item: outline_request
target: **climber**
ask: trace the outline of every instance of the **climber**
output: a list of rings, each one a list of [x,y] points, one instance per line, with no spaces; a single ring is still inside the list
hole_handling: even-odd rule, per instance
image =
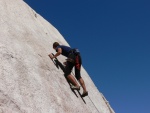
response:
[[[52,54],[49,54],[49,56],[51,59],[55,58],[61,54],[62,54],[62,55],[67,57],[66,62],[64,62],[64,65],[66,65],[65,68],[66,68],[65,75],[67,78],[74,86],[71,86],[72,89],[76,90],[80,90],[80,87],[73,76],[71,74],[72,69],[75,65],[75,76],[76,78],[79,82],[83,89],[83,92],[81,96],[84,97],[88,95],[84,81],[80,74],[81,65],[82,63],[80,53],[78,50],[79,49],[73,49],[69,47],[64,45],[60,45],[58,42],[54,42],[53,45],[53,49],[55,49],[57,53],[53,56]]]

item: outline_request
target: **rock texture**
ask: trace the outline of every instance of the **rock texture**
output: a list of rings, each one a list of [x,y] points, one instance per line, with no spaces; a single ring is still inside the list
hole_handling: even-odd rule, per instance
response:
[[[86,71],[82,67],[82,77],[84,78],[87,88],[89,92],[89,96],[83,99],[80,97],[78,92],[76,92],[77,96],[71,91],[70,87],[64,78],[62,70],[57,68],[48,56],[49,53],[54,51],[52,47],[53,42],[58,41],[59,43],[68,45],[68,44],[59,32],[49,23],[27,5],[24,1],[20,0],[0,0],[0,37],[0,113],[115,113],[113,111],[104,97],[97,89],[92,81]],[[60,56],[59,59],[62,63],[64,61],[64,57]]]

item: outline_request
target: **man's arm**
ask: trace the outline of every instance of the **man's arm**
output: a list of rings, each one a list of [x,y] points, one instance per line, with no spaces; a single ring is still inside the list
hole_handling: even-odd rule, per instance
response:
[[[61,54],[62,53],[62,49],[60,48],[58,48],[57,52],[54,56],[51,54],[49,54],[49,56],[51,59],[55,58]]]

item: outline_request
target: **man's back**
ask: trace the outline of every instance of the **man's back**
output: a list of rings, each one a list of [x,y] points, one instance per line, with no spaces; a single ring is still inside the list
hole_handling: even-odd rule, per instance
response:
[[[56,52],[57,52],[59,47],[60,48],[62,49],[62,55],[66,56],[67,57],[68,57],[70,52],[70,51],[73,49],[69,47],[64,45],[59,45],[58,47],[57,45]]]

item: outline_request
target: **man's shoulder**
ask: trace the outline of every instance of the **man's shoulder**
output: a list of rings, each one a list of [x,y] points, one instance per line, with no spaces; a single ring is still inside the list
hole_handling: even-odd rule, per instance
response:
[[[64,50],[68,50],[67,51],[71,50],[71,47],[64,45],[60,45],[58,47],[57,45],[56,51],[59,47],[60,48]]]

